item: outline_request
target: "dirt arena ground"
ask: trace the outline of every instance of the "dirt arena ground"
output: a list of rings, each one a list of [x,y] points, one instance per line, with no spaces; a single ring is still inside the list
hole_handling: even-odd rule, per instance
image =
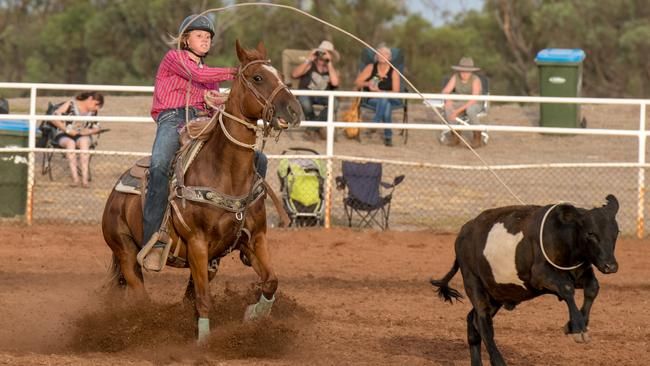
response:
[[[211,316],[213,334],[206,347],[195,347],[192,309],[184,308],[180,301],[188,275],[186,270],[168,269],[159,274],[145,275],[152,303],[148,308],[110,307],[100,299],[110,257],[98,226],[42,226],[26,227],[2,225],[0,231],[2,237],[0,275],[0,364],[31,365],[138,365],[162,364],[219,365],[348,365],[469,365],[466,337],[465,316],[469,309],[468,301],[451,306],[438,300],[427,281],[431,275],[441,277],[452,265],[454,236],[425,231],[403,232],[356,231],[343,229],[321,230],[271,230],[269,234],[275,267],[281,280],[278,298],[270,320],[251,324],[241,324],[244,307],[253,300],[254,273],[234,256],[225,258],[211,289],[215,301]],[[523,304],[511,312],[503,311],[495,318],[496,340],[510,365],[642,365],[650,363],[650,296],[649,241],[621,238],[616,249],[621,271],[609,276],[598,274],[602,289],[593,309],[589,344],[579,345],[560,331],[568,316],[565,304],[548,295]],[[460,290],[463,284],[458,274],[451,284]]]

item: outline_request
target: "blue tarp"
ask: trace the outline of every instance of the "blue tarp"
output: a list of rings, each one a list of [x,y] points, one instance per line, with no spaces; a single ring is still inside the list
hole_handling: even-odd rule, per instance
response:
[[[0,120],[0,131],[25,132],[29,132],[29,122],[26,120]]]

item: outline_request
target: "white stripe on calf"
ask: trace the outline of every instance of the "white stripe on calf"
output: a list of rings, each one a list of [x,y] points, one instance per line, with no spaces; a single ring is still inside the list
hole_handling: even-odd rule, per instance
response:
[[[519,243],[523,239],[523,234],[521,231],[515,235],[508,233],[503,223],[496,223],[489,232],[483,253],[491,268],[495,281],[499,284],[512,284],[521,286],[525,288],[523,281],[518,277],[516,267],[516,250]]]

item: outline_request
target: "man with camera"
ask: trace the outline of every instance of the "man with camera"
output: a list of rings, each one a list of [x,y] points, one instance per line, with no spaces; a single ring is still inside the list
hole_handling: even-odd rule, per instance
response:
[[[334,65],[334,63],[339,61],[340,56],[331,42],[324,40],[316,49],[312,50],[304,62],[294,69],[291,76],[295,79],[299,79],[299,89],[320,90],[335,90],[339,85],[339,74]],[[325,121],[327,118],[328,99],[324,96],[298,96],[300,102],[307,121]],[[314,140],[318,138],[326,139],[325,128],[308,127],[305,133],[305,139]],[[324,107],[317,113],[315,106]]]

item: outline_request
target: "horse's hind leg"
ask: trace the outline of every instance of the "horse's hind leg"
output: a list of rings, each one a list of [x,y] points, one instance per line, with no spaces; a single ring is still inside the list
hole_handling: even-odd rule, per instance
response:
[[[246,246],[242,247],[246,255],[250,260],[252,266],[261,279],[261,287],[262,293],[257,303],[247,307],[244,317],[245,320],[253,320],[259,318],[268,316],[270,312],[275,299],[274,295],[277,289],[278,283],[277,277],[271,265],[267,241],[265,235],[261,234],[255,238],[253,245],[253,250]]]
[[[121,249],[121,255],[118,256],[123,277],[126,282],[127,292],[130,292],[128,298],[132,298],[136,301],[148,300],[144,285],[144,279],[141,267],[137,262],[136,258],[137,254],[137,247],[132,237],[126,234],[121,234],[120,236],[122,244]]]

